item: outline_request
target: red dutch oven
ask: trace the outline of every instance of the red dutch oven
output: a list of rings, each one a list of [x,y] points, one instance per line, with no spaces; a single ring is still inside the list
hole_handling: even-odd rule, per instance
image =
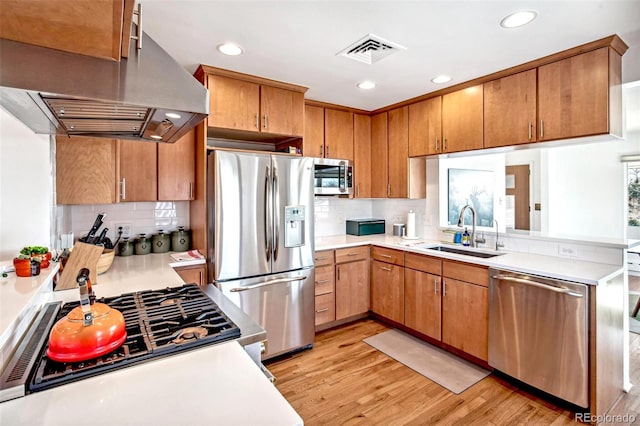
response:
[[[48,358],[55,361],[68,363],[84,361],[104,355],[116,349],[122,345],[127,337],[124,318],[121,312],[102,303],[92,303],[95,297],[88,297],[91,293],[91,287],[88,275],[88,269],[83,268],[78,275],[78,281],[80,285],[81,305],[75,308],[66,316],[58,321],[50,331],[47,353]]]

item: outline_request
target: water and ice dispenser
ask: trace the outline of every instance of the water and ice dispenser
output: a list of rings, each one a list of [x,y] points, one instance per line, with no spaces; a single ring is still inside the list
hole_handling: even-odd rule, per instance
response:
[[[306,206],[285,206],[284,211],[285,226],[284,237],[284,243],[285,247],[299,247],[305,245],[305,216]]]

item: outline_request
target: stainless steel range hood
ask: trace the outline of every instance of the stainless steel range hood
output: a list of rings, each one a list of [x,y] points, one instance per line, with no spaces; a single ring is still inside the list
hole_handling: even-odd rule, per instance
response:
[[[0,38],[0,104],[36,133],[73,135],[140,140],[156,142],[174,142],[206,117],[209,110],[209,92],[157,44],[143,33],[144,47],[140,50],[131,42],[129,57],[118,62],[90,57],[8,40]]]

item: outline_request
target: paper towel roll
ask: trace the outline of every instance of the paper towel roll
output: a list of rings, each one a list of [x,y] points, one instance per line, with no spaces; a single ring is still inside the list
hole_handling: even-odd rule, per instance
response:
[[[415,225],[416,219],[415,214],[411,209],[407,215],[406,228],[406,237],[409,238],[413,238],[416,236],[415,231]]]

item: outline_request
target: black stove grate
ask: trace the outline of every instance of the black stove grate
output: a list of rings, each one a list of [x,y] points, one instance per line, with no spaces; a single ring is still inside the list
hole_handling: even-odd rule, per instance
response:
[[[226,316],[214,302],[195,285],[189,284],[179,287],[170,287],[160,290],[136,292],[110,298],[101,298],[96,300],[118,310],[124,315],[127,334],[126,342],[117,349],[100,357],[77,363],[63,363],[50,360],[46,355],[47,344],[42,348],[29,387],[30,391],[40,391],[95,375],[121,368],[156,357],[168,355],[195,347],[239,338],[241,330]],[[79,305],[79,301],[64,304],[57,316],[56,321],[62,318]]]

